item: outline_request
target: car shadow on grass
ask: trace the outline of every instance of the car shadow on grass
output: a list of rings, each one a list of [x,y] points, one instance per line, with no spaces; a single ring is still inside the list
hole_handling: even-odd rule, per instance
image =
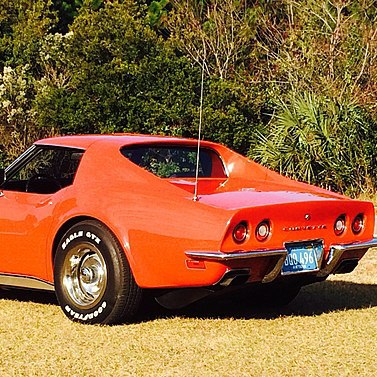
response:
[[[326,281],[304,287],[296,298],[289,304],[283,307],[269,307],[256,305],[251,294],[237,292],[214,298],[208,297],[180,310],[171,310],[165,309],[159,305],[151,298],[144,300],[135,322],[147,322],[162,318],[167,319],[176,317],[189,318],[252,319],[272,319],[284,316],[314,316],[335,311],[339,311],[377,307],[377,284],[361,284],[343,281]],[[33,291],[13,289],[0,289],[0,305],[2,300],[10,300],[52,305],[58,305],[54,292]]]
[[[30,290],[18,289],[6,288],[2,287],[0,290],[0,304],[2,300],[10,300],[22,302],[30,302],[42,304],[57,305],[58,303],[54,292],[43,291],[35,290]]]
[[[170,311],[150,302],[144,305],[139,316],[139,320],[143,322],[159,318],[183,317],[190,318],[212,318],[255,319],[272,319],[284,316],[315,316],[336,311],[340,311],[373,307],[377,307],[377,284],[360,284],[352,282],[340,281],[327,281],[314,284],[302,288],[298,296],[289,304],[283,307],[278,307],[262,305],[256,305],[251,294],[241,293],[230,294],[213,298],[209,297],[177,311]]]

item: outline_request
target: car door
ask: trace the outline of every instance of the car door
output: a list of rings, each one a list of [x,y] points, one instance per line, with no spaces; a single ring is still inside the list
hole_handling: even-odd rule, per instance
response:
[[[82,152],[74,149],[41,146],[35,148],[7,171],[6,178],[0,189],[0,273],[32,276],[41,279],[47,279],[47,260],[50,256],[50,250],[47,250],[47,241],[54,216],[54,211],[64,193],[64,188],[72,184],[73,180]]]

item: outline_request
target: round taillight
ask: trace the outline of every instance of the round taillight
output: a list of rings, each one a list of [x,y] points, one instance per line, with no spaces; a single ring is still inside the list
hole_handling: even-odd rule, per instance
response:
[[[336,220],[334,224],[334,231],[337,236],[340,236],[344,231],[346,227],[345,223],[346,223],[345,217],[344,215],[340,215]]]
[[[245,222],[241,222],[234,228],[233,233],[233,238],[235,242],[240,243],[244,242],[246,240],[248,233],[248,228],[246,223]]]
[[[354,219],[352,223],[352,231],[356,234],[360,233],[364,227],[364,218],[362,214],[358,214]]]
[[[255,235],[258,241],[264,241],[269,237],[270,233],[270,225],[269,221],[265,220],[258,224],[258,225],[256,228]]]

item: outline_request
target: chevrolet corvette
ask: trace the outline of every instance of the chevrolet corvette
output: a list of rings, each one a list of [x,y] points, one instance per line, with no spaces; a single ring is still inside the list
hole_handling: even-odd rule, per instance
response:
[[[294,299],[302,286],[324,280],[331,274],[351,272],[370,247],[377,246],[377,240],[373,236],[375,215],[373,206],[370,202],[353,200],[342,195],[284,177],[216,143],[177,138],[156,136],[122,134],[55,137],[38,141],[5,169],[0,169],[0,287],[45,290],[54,291],[65,315],[73,321],[92,324],[108,324],[131,321],[137,313],[144,292],[151,293],[162,306],[172,309],[186,306],[207,296],[224,294],[238,288],[252,287],[273,305],[283,305]]]

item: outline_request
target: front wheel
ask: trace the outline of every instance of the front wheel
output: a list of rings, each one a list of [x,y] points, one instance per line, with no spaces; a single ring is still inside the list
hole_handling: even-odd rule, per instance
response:
[[[54,274],[55,290],[59,304],[67,317],[76,322],[92,324],[113,324],[131,320],[135,315],[141,300],[141,290],[136,283],[125,255],[118,242],[110,230],[100,223],[93,220],[87,220],[79,223],[70,228],[62,238],[57,249],[54,266]]]

